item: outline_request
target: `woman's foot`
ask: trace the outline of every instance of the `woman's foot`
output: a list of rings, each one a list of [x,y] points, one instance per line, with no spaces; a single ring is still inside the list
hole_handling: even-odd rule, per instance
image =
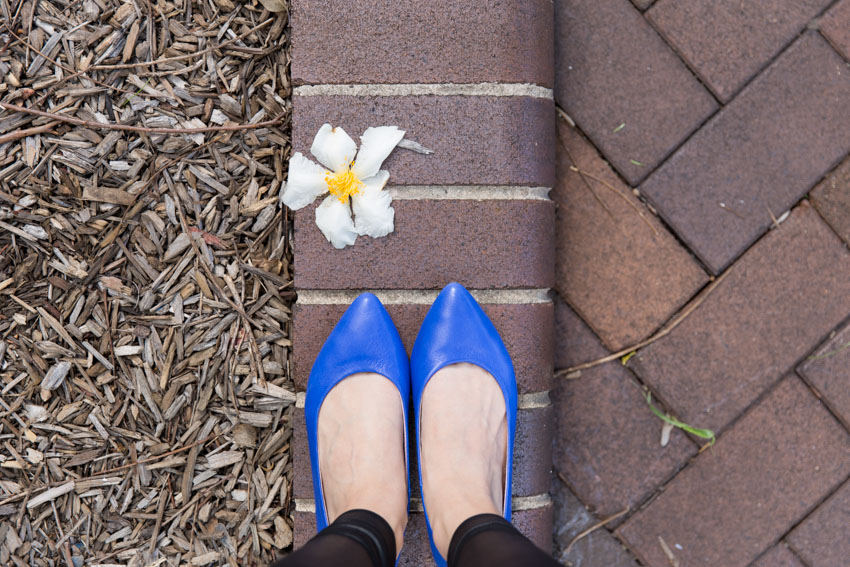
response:
[[[504,490],[507,442],[507,422],[504,394],[492,375],[480,367],[469,363],[460,363],[447,366],[436,372],[428,382],[422,395],[420,422],[420,451],[423,492],[434,541],[442,556],[446,558],[452,536],[459,525],[471,516],[484,513],[502,514]]]
[[[398,389],[386,377],[373,373],[358,373],[346,378],[333,387],[322,403],[318,420],[318,445],[320,469],[328,519],[331,523],[340,515],[348,510],[363,509],[377,513],[389,523],[395,535],[397,554],[401,550],[407,519],[407,467],[405,461],[405,424],[402,404]]]

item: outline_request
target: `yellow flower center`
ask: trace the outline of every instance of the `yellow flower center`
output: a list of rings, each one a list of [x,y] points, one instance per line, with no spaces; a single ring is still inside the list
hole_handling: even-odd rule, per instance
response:
[[[348,203],[349,196],[356,195],[366,185],[349,169],[340,173],[334,174],[329,172],[326,176],[325,179],[330,193],[334,195],[343,203]]]

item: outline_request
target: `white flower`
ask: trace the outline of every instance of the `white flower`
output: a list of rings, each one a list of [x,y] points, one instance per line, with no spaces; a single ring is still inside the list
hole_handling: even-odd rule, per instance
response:
[[[305,207],[327,191],[331,194],[316,208],[316,224],[334,247],[341,248],[354,243],[358,235],[366,235],[375,238],[388,235],[394,228],[394,211],[389,193],[383,190],[389,178],[389,172],[380,169],[383,162],[404,137],[405,131],[394,126],[370,127],[362,134],[359,153],[355,143],[341,127],[332,128],[329,124],[324,124],[317,133],[310,151],[324,167],[316,164],[297,151],[291,158],[287,183],[280,200],[293,210]],[[355,218],[351,216],[352,208]]]

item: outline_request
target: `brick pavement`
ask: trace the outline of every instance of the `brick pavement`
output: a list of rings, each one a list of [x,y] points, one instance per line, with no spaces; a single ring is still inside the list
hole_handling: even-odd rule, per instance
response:
[[[308,147],[319,124],[328,120],[355,135],[368,125],[395,123],[436,153],[428,157],[399,150],[389,160],[397,232],[385,239],[360,238],[354,247],[335,252],[316,231],[309,208],[295,217],[294,376],[303,391],[312,359],[344,307],[364,288],[380,293],[409,348],[436,289],[455,279],[473,289],[505,338],[518,370],[522,406],[514,492],[517,526],[563,562],[580,567],[666,567],[672,564],[735,567],[847,567],[846,529],[850,507],[850,183],[850,0],[772,0],[757,3],[650,0],[554,0],[513,1],[397,2],[392,9],[367,1],[338,6],[316,0],[297,0],[292,12],[295,150]],[[304,430],[298,414],[294,437],[296,547],[311,537],[315,525]],[[663,410],[719,433],[715,446],[674,429],[668,445],[661,447],[662,422],[650,413],[643,396],[648,389]],[[431,565],[416,492],[402,565]],[[645,341],[687,313],[682,323],[623,362],[617,359],[577,372],[570,368]],[[623,509],[626,514],[572,543],[575,536]],[[556,120],[552,99],[568,117]]]
[[[576,124],[559,126],[555,286],[564,302],[556,300],[555,367],[566,370],[646,339],[685,313],[690,314],[667,335],[637,350],[625,365],[617,360],[559,378],[553,389],[556,419],[554,499],[556,556],[577,566],[847,567],[850,515],[850,321],[850,64],[850,0],[738,2],[556,0],[556,102]],[[686,422],[718,431],[716,444],[698,452],[697,437],[660,446],[661,421],[649,413],[640,388],[651,390],[659,405]],[[619,139],[631,122],[617,117],[639,115],[646,151],[657,156],[642,175],[625,165],[642,138]],[[625,508],[626,514],[566,549],[576,533]],[[652,77],[666,88],[661,96],[646,96]],[[648,215],[660,234],[652,237],[638,214]],[[582,179],[570,166],[585,170],[606,181]],[[709,276],[686,280],[692,263]],[[635,207],[628,207],[610,188],[627,195]],[[708,89],[711,104],[706,107],[700,88]],[[711,278],[724,278],[706,294]],[[641,47],[631,53],[621,43]]]
[[[520,391],[513,492],[514,524],[545,550],[552,549],[552,501],[549,495],[554,409],[549,397],[553,373],[553,303],[547,292],[554,284],[554,204],[547,195],[555,179],[552,4],[549,0],[495,2],[491,0],[418,2],[403,0],[388,7],[376,2],[335,3],[301,0],[292,3],[293,149],[305,152],[322,122],[341,126],[354,137],[367,127],[393,123],[407,132],[407,137],[435,151],[429,156],[397,149],[387,161],[395,211],[395,232],[384,239],[360,238],[353,247],[335,251],[315,227],[312,207],[298,212],[294,219],[295,283],[299,296],[293,315],[294,373],[297,390],[303,391],[317,351],[346,306],[363,290],[375,291],[389,310],[409,350],[436,291],[453,280],[472,290],[503,335],[516,366]],[[293,441],[296,548],[315,533],[314,506],[302,410],[296,409]],[[416,478],[416,464],[411,462],[412,512],[400,564],[432,565]],[[513,31],[505,36],[493,33],[496,28]]]

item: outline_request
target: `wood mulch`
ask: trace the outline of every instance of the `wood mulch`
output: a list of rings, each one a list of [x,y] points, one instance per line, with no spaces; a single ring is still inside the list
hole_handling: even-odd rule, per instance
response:
[[[290,372],[291,221],[278,203],[291,150],[288,12],[271,13],[255,0],[0,0],[0,564],[24,567],[267,565],[291,546],[291,415],[295,400]]]

